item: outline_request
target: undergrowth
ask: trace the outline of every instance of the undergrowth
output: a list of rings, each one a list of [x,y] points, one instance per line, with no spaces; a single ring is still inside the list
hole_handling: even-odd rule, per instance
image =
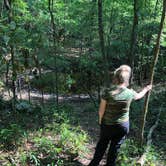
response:
[[[72,113],[72,108],[68,106],[61,106],[57,107],[53,106],[42,107],[29,104],[25,101],[21,101],[17,103],[17,112],[13,112],[10,107],[5,110],[1,109],[0,114],[4,117],[1,121],[0,134],[1,140],[0,138],[1,147],[0,145],[1,154],[0,161],[2,165],[22,165],[20,166],[29,165],[41,166],[52,165],[65,165],[66,161],[68,163],[73,161],[77,156],[87,152],[86,148],[86,144],[88,139],[86,132],[82,130],[80,126],[74,126],[70,123],[70,119],[75,120],[70,117]]]
[[[93,105],[89,103],[85,104],[85,102],[78,110],[74,112],[74,108],[70,105],[61,105],[57,108],[55,105],[51,104],[44,107],[38,105],[30,104],[26,101],[18,101],[16,105],[16,112],[11,111],[11,101],[4,101],[0,98],[0,161],[0,165],[5,166],[58,166],[76,166],[81,165],[76,161],[78,156],[84,158],[89,154],[88,148],[94,134],[97,140],[95,133],[90,133],[89,134],[89,129],[93,132],[95,132],[97,127],[97,112]],[[145,139],[150,128],[155,122],[159,110],[162,105],[162,110],[158,127],[155,130],[152,136],[152,145],[146,156],[145,166],[166,166],[165,151],[165,120],[165,111],[164,113],[165,106],[162,101],[165,101],[165,93],[151,97],[145,130]],[[146,143],[141,149],[137,143],[140,124],[140,118],[143,100],[136,103],[133,103],[130,114],[131,123],[130,129],[130,133],[123,145],[122,145],[119,156],[117,161],[119,166],[135,166],[136,162],[143,153],[146,147]],[[89,127],[87,127],[87,123]]]

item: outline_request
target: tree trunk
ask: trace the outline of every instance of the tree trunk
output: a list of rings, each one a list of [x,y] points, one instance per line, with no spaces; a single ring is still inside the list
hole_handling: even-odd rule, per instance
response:
[[[31,89],[30,80],[28,76],[28,100],[30,104],[31,102]]]
[[[151,58],[150,59],[152,52],[150,48],[149,50],[151,42],[152,38],[153,40],[154,29],[152,25],[149,30],[149,33],[144,35],[146,36],[143,38],[142,39],[143,42],[146,46],[147,44],[147,51],[145,52],[145,56],[147,56],[146,65],[145,64],[144,68],[141,68],[144,70],[140,70],[139,73],[143,73],[142,76],[142,78],[146,79],[147,77],[147,73],[149,73],[149,69],[150,67],[149,63]],[[157,0],[156,1],[154,10],[150,16],[151,17],[151,21],[155,20],[158,14],[158,12],[157,8],[159,1]],[[147,3],[148,5],[148,2]],[[142,55],[143,57],[143,54]]]
[[[55,78],[56,86],[55,84],[56,94],[56,103],[58,107],[59,101],[59,91],[58,87],[59,89],[58,85],[59,87],[58,82],[58,76],[57,59],[56,50],[57,52],[56,47],[56,31],[54,19],[53,8],[54,3],[53,5],[53,0],[48,0],[48,7],[51,19],[51,26],[53,33],[52,32],[53,43],[54,55],[55,53],[54,59],[54,63],[56,71],[55,72]]]
[[[17,110],[16,109],[15,107],[16,101],[16,87],[15,83],[17,75],[15,67],[15,61],[14,48],[13,43],[10,43],[9,47],[10,46],[11,61],[12,65],[12,94],[13,92],[12,107],[13,111]],[[12,6],[11,1],[7,0],[4,0],[4,4],[6,8],[6,9],[8,12],[8,23],[10,24],[13,18]]]
[[[102,13],[103,9],[103,0],[98,0],[98,29],[100,42],[101,52],[103,57],[104,73],[104,81],[107,86],[109,84],[108,65],[108,60],[105,52],[105,48],[104,35],[103,21],[103,17]]]
[[[157,116],[157,118],[154,125],[150,128],[147,138],[147,143],[145,151],[142,156],[141,156],[137,162],[137,165],[143,166],[146,160],[146,156],[149,152],[152,142],[152,135],[154,131],[157,127],[160,119],[160,115],[162,110],[162,105]]]
[[[21,94],[22,85],[21,76],[18,80],[18,86],[20,99],[22,100],[22,92]]]
[[[97,91],[98,100],[98,104],[99,104],[101,100],[101,96],[100,93],[101,89],[100,84],[98,84]]]
[[[39,72],[39,79],[42,80],[42,73],[40,63],[38,59],[38,56],[37,55],[33,55],[33,58],[36,66]],[[43,87],[41,86],[40,88],[42,96],[42,104],[44,107],[44,96]]]
[[[8,92],[10,98],[10,94],[9,83],[9,61],[6,61],[6,71],[5,75],[6,79],[5,82]]]
[[[12,45],[10,46],[11,50],[11,54],[12,68],[12,91],[13,93],[12,106],[14,112],[16,108],[15,109],[16,99],[16,87],[15,83],[17,75],[15,68],[15,62],[14,49]]]
[[[90,59],[92,60],[92,58],[93,54],[92,54],[94,49],[93,44],[93,37],[95,22],[94,23],[95,14],[96,0],[92,0],[91,3],[91,8],[90,6],[89,10],[90,24],[91,22],[89,30],[91,33],[89,35],[88,45],[89,49],[89,54],[88,54]],[[86,80],[87,84],[87,88],[91,93],[92,87],[92,79],[93,75],[91,70],[87,71],[87,73],[88,83]]]
[[[137,42],[137,37],[138,21],[138,0],[134,0],[134,11],[133,24],[131,36],[130,50],[129,55],[129,63],[132,69],[132,77],[130,78],[134,79],[133,78],[134,62],[136,46]],[[133,80],[130,81],[133,82]]]
[[[156,41],[156,44],[154,50],[154,57],[153,62],[151,67],[150,80],[150,84],[153,84],[154,74],[156,63],[157,65],[158,58],[160,47],[160,40],[164,24],[165,19],[166,7],[166,0],[163,0],[163,8],[162,15],[161,19],[160,26],[158,34]],[[145,125],[146,117],[148,111],[148,107],[150,95],[150,92],[148,92],[146,96],[144,106],[142,118],[141,128],[140,137],[140,144],[143,145],[144,137],[144,129]]]

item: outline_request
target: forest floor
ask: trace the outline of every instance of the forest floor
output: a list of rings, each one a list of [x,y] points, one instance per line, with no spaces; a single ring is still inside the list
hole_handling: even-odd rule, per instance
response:
[[[80,125],[82,129],[88,133],[89,137],[89,141],[87,145],[86,145],[88,149],[88,153],[84,154],[83,153],[83,157],[78,157],[77,159],[80,164],[84,166],[88,165],[92,158],[95,151],[95,147],[97,142],[99,138],[99,127],[97,119],[98,119],[98,113],[91,110],[86,111],[85,109],[89,103],[85,101],[86,102],[72,102],[72,105],[74,109],[74,115],[78,120],[78,124]],[[100,164],[101,166],[104,165],[105,161],[105,156],[104,158]]]
[[[83,99],[79,101],[80,100],[67,100],[66,103],[71,105],[73,108],[73,113],[74,119],[77,119],[77,122],[80,127],[87,133],[89,137],[89,141],[86,146],[88,150],[86,154],[80,155],[80,157],[78,157],[77,156],[75,164],[74,162],[72,166],[87,166],[93,157],[93,153],[94,155],[96,145],[99,138],[100,131],[100,127],[98,123],[98,113],[97,108],[95,111],[92,107],[92,103],[86,98]],[[104,155],[103,160],[100,162],[100,166],[104,166],[106,162],[106,155]],[[165,164],[164,163],[159,161],[159,164],[157,160],[154,166],[165,166]],[[127,139],[128,142],[131,139],[129,138],[136,137],[132,134],[135,132],[131,131],[131,134]],[[135,156],[135,158],[133,154],[133,160],[137,161],[139,156]],[[159,140],[162,142],[164,142],[164,141],[162,134]],[[149,166],[153,166],[153,164],[149,164]],[[159,134],[155,131],[155,132],[157,135]],[[124,147],[121,149],[124,150]],[[131,145],[126,145],[129,146]],[[152,155],[153,157],[153,154]]]
[[[77,125],[73,127],[81,126],[79,127],[88,134],[88,142],[86,145],[87,153],[85,154],[80,154],[80,156],[76,157],[73,162],[68,165],[75,166],[87,166],[91,160],[92,159],[96,144],[99,137],[99,127],[97,119],[98,115],[97,111],[95,110],[94,112],[94,108],[91,103],[88,95],[83,94],[81,95],[76,95],[62,96],[64,95],[59,96],[59,100],[60,104],[64,104],[69,105],[73,108],[72,113],[73,111],[73,115],[72,119],[78,123],[75,124],[71,123],[71,125]],[[31,91],[31,102],[34,104],[41,104],[42,100],[42,96],[40,92],[33,90],[35,91]],[[55,100],[55,95],[53,94],[48,94],[48,93],[43,95],[44,99],[44,103],[45,105],[50,104],[48,103],[53,104]],[[17,93],[18,99],[27,100],[28,100],[28,91],[26,90],[22,90],[21,92]],[[4,91],[6,92],[3,92],[3,97],[5,100],[9,100],[11,98],[8,91]],[[104,165],[106,159],[102,159],[100,166]],[[10,92],[11,95],[13,93],[11,92]],[[32,145],[27,145],[30,146]]]
[[[81,129],[85,131],[88,135],[89,137],[89,141],[86,145],[87,149],[87,153],[86,154],[82,154],[76,158],[75,157],[75,161],[70,165],[75,166],[79,165],[82,166],[87,166],[91,160],[93,156],[95,149],[96,144],[99,138],[99,130],[98,117],[98,112],[93,110],[95,109],[92,107],[92,103],[88,100],[90,100],[88,95],[85,95],[81,94],[83,95],[71,95],[67,97],[68,96],[61,96],[59,97],[60,103],[67,104],[71,105],[73,109],[73,119],[78,122],[77,123],[76,125],[81,127]],[[33,102],[41,102],[41,94],[37,93],[31,93],[31,95]],[[54,95],[49,94],[45,94],[44,97],[46,103],[51,102],[54,100]],[[105,157],[104,157],[100,164],[100,166],[103,166],[105,163]],[[23,93],[22,97],[23,99],[27,99],[27,93]]]
[[[93,156],[95,149],[96,144],[99,138],[99,130],[100,128],[98,124],[98,114],[97,109],[94,109],[93,104],[94,103],[91,103],[89,98],[88,95],[72,95],[68,96],[60,96],[60,103],[66,104],[72,106],[73,109],[72,114],[73,117],[72,118],[77,122],[73,124],[71,121],[71,125],[80,126],[82,130],[84,130],[87,134],[89,138],[87,143],[86,145],[87,151],[85,154],[81,154],[73,160],[75,161],[68,165],[75,166],[87,166],[91,160]],[[37,92],[38,91],[35,91],[31,92],[31,99],[33,103],[37,103],[40,104],[42,96],[41,93]],[[53,98],[56,97],[52,94],[44,94],[45,104],[52,103],[55,99]],[[27,91],[22,91],[21,94],[22,99],[28,100],[28,95]],[[105,163],[105,155],[102,161],[101,160],[100,166],[103,166]],[[8,95],[6,91],[6,93],[5,92],[7,98]],[[161,166],[165,166],[163,165],[158,165]],[[19,98],[19,93],[18,96]]]

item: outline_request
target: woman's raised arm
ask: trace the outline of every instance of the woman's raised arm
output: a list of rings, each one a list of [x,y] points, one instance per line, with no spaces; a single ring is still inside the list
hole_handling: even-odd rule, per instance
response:
[[[142,91],[138,93],[137,92],[134,98],[134,100],[138,100],[145,96],[146,93],[152,89],[152,85],[146,85],[148,86],[144,87]]]

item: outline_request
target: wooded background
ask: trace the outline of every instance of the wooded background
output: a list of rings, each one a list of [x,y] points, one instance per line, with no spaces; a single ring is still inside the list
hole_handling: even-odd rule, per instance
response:
[[[5,104],[1,104],[1,111],[10,109],[13,111],[14,123],[18,122],[18,106],[22,100],[26,100],[29,104],[34,103],[34,94],[41,95],[41,100],[38,101],[43,108],[47,107],[47,94],[51,95],[55,105],[61,108],[61,104],[65,97],[72,97],[77,94],[81,100],[81,95],[85,98],[89,99],[93,106],[93,110],[97,108],[100,101],[100,95],[103,87],[111,85],[111,76],[113,71],[122,64],[129,64],[132,68],[132,72],[131,87],[139,90],[150,82],[154,83],[151,102],[158,102],[153,108],[157,110],[165,108],[166,59],[166,26],[161,27],[161,19],[163,15],[166,4],[165,0],[64,0],[0,0],[0,83],[1,103],[9,102],[8,108]],[[6,117],[0,121],[3,123],[1,131],[3,131],[9,120],[4,112],[0,112]],[[153,66],[154,58],[157,53],[158,60]],[[154,77],[151,82],[152,67],[154,67]],[[1,135],[5,140],[9,138],[1,132]],[[163,118],[162,123],[163,128],[166,123]],[[146,114],[143,121],[146,122]],[[22,107],[26,107],[25,102]],[[151,103],[150,110],[153,106]],[[158,46],[156,41],[158,38]],[[5,118],[6,121],[2,122]],[[150,113],[149,117],[152,117]]]

